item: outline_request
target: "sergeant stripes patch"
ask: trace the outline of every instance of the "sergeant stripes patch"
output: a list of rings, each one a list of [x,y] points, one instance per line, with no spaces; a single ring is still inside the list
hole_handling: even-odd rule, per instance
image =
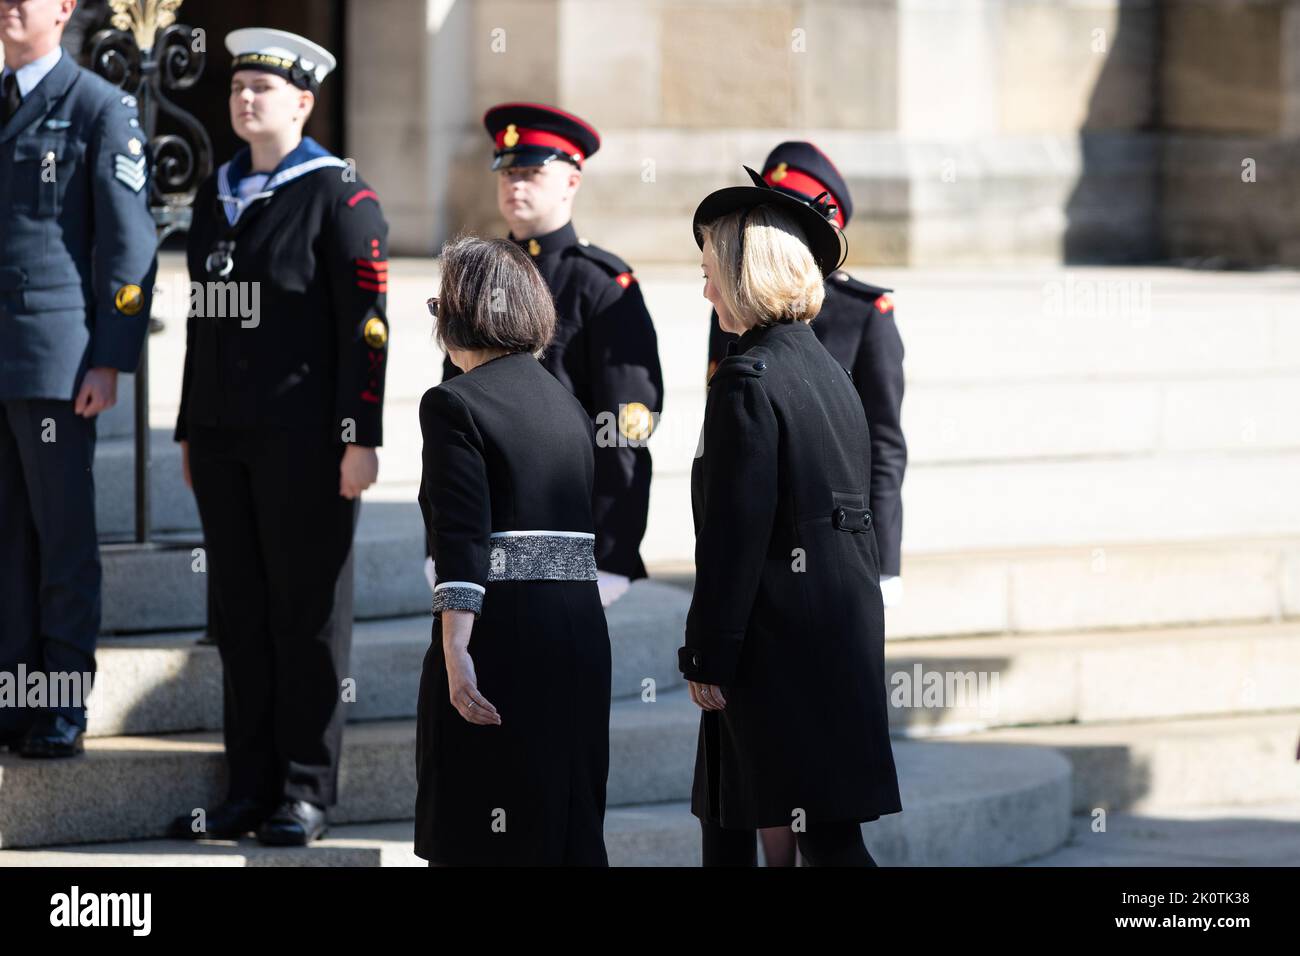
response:
[[[115,177],[128,188],[137,193],[143,188],[147,180],[146,157],[142,156],[134,160],[123,154],[114,154]]]

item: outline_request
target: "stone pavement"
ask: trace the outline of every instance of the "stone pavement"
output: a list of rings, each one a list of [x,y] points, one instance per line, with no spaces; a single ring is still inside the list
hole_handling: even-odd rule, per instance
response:
[[[1300,795],[1293,801],[1273,804],[1213,806],[1142,813],[1113,812],[1107,815],[1105,832],[1094,832],[1092,818],[1083,814],[1073,817],[1071,834],[1066,844],[1048,855],[1019,864],[1024,866],[1121,867],[1164,867],[1300,866]]]

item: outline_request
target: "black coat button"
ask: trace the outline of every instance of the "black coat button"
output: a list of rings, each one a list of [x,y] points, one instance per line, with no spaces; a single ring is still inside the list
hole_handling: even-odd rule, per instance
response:
[[[700,655],[697,653],[693,653],[691,657],[691,662],[693,666],[698,667],[700,666]]]
[[[842,508],[837,508],[835,515],[836,522],[838,526],[842,526],[845,522],[846,518],[846,511]]]
[[[758,371],[763,371],[766,367],[766,363],[762,360],[758,360],[753,365],[754,369]]]
[[[245,358],[240,358],[237,362],[237,367],[242,371],[247,370],[248,366],[248,360]]]

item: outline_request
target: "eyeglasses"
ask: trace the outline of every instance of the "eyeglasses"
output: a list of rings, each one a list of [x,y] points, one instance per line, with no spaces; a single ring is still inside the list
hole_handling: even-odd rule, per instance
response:
[[[439,296],[429,297],[426,304],[430,315],[436,318],[438,314],[439,300]]]

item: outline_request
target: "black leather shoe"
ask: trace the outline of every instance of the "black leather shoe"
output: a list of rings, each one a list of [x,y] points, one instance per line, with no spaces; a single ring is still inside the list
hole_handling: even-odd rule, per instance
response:
[[[206,814],[204,829],[196,831],[194,827],[196,820],[192,813],[182,814],[174,818],[169,825],[167,835],[172,838],[197,840],[202,839],[236,840],[247,833],[254,832],[270,813],[270,808],[264,803],[250,799],[236,799],[223,802]]]
[[[24,736],[19,747],[20,755],[29,758],[55,758],[72,756],[84,752],[84,730],[59,714],[44,714],[38,717]]]
[[[326,812],[323,808],[307,801],[286,799],[258,830],[257,837],[262,844],[304,846],[322,836],[326,831]]]

